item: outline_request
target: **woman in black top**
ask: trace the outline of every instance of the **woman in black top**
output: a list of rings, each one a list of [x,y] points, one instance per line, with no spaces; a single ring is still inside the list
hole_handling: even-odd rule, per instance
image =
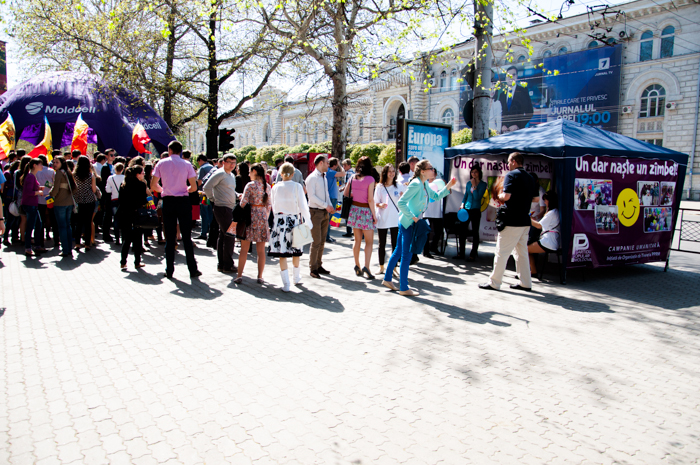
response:
[[[236,178],[236,185],[235,189],[237,193],[242,194],[246,185],[251,181],[249,174],[250,168],[247,162],[244,162],[238,165],[238,170],[239,174]]]
[[[117,213],[117,219],[122,232],[123,243],[121,253],[121,269],[126,271],[127,265],[127,258],[130,246],[133,244],[133,251],[135,256],[135,260],[134,264],[137,269],[144,266],[141,262],[141,255],[143,251],[142,238],[143,234],[140,229],[135,229],[133,225],[136,215],[137,209],[145,206],[147,202],[147,187],[144,181],[144,172],[143,167],[136,165],[126,169],[124,182],[121,185],[119,193],[119,207]]]

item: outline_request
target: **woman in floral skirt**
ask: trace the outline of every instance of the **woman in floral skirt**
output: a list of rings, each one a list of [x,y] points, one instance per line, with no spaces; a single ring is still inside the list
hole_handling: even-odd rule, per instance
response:
[[[308,204],[301,185],[292,180],[295,170],[291,163],[284,163],[279,169],[281,181],[272,188],[272,210],[274,214],[273,229],[272,227],[268,256],[279,257],[280,263],[280,273],[283,284],[283,292],[289,292],[291,288],[287,262],[287,257],[292,257],[294,275],[293,273],[294,284],[297,285],[301,283],[300,258],[303,249],[292,247],[293,229],[302,222],[312,228],[312,224]]]
[[[344,196],[352,196],[352,204],[347,222],[348,227],[353,228],[354,236],[353,252],[355,263],[354,271],[358,277],[364,275],[369,279],[375,279],[369,270],[373,244],[374,231],[376,227],[377,219],[374,200],[375,180],[373,176],[373,170],[372,163],[369,157],[363,156],[358,161],[356,167],[356,173],[345,188]],[[363,236],[365,243],[365,260],[364,267],[360,269],[359,256]]]
[[[258,274],[257,280],[258,284],[265,284],[262,276],[265,263],[265,243],[269,241],[269,230],[268,219],[271,207],[269,198],[271,190],[265,179],[265,173],[262,165],[256,163],[250,167],[250,180],[245,187],[239,205],[244,208],[249,203],[251,207],[251,223],[247,226],[245,239],[241,240],[241,249],[239,257],[238,274],[234,282],[238,284],[242,283],[242,276],[247,259],[247,254],[252,241],[256,243]]]

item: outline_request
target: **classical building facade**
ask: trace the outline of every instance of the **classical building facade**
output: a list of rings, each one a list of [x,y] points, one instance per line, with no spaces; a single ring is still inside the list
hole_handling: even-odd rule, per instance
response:
[[[605,46],[621,46],[619,106],[613,110],[618,116],[616,130],[621,134],[690,154],[695,148],[691,197],[700,200],[700,158],[697,154],[700,142],[697,132],[698,88],[700,77],[700,3],[692,0],[641,0],[551,22],[533,23],[520,39],[513,39],[507,55],[505,45],[497,36],[494,41],[494,70],[502,76],[512,60],[525,75],[539,60]],[[474,55],[475,41],[468,40],[440,56],[431,65],[417,61],[408,67],[386,70],[380,77],[350,91],[348,138],[352,143],[391,142],[395,139],[396,120],[400,117],[452,124],[455,131],[466,126],[462,117],[466,86],[460,78],[466,65]],[[284,92],[270,88],[259,96],[245,114],[225,121],[221,127],[236,129],[236,146],[312,143],[330,140],[332,116],[329,100],[320,98],[302,101],[288,101]],[[535,52],[530,56],[521,39],[528,39]],[[197,147],[204,134],[195,134],[192,146]],[[432,85],[426,93],[426,81]],[[692,181],[686,178],[686,190]]]

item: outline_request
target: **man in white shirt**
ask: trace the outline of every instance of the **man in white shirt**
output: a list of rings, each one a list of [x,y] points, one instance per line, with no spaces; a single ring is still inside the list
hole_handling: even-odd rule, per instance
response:
[[[116,214],[119,204],[119,190],[124,180],[125,176],[123,175],[124,165],[121,163],[117,163],[115,167],[115,172],[116,174],[109,176],[106,182],[105,187],[106,192],[110,194],[111,198],[111,203],[110,207],[112,211],[113,219],[113,226],[116,244],[120,244],[120,230]],[[112,242],[112,238],[110,237],[105,238],[105,242]]]
[[[324,155],[318,155],[315,160],[315,169],[306,179],[306,188],[308,196],[308,202],[311,216],[313,241],[310,248],[310,253],[309,260],[311,277],[319,279],[321,274],[330,274],[330,272],[322,267],[322,257],[330,215],[336,210],[331,204],[328,189],[328,185],[325,175],[329,166],[327,157]]]
[[[225,233],[233,221],[233,210],[237,202],[235,174],[232,170],[236,160],[233,154],[226,154],[223,158],[223,168],[215,171],[204,184],[203,192],[214,202],[213,215],[219,227],[217,245],[218,271],[224,273],[231,273],[238,272],[233,260],[235,237]]]

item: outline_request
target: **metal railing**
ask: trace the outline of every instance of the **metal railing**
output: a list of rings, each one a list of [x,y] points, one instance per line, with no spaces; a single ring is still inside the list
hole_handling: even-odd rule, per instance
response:
[[[696,208],[679,208],[679,215],[677,224],[671,244],[670,250],[689,253],[700,254],[700,209]],[[665,270],[668,269],[669,261],[667,258]]]

